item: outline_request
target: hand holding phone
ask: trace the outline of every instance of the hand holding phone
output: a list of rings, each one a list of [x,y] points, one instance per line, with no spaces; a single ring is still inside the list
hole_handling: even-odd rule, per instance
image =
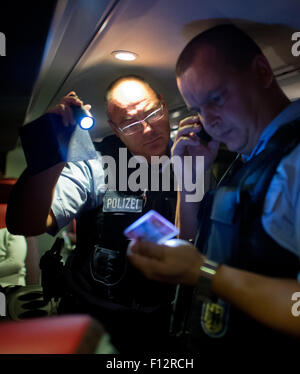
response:
[[[195,115],[187,117],[185,119],[181,120],[177,136],[177,140],[180,136],[187,136],[191,137],[195,135],[199,138],[205,143],[209,143],[212,139],[212,137],[208,134],[204,128],[198,115]]]
[[[195,160],[197,156],[204,156],[204,164],[205,170],[209,169],[215,159],[216,158],[219,146],[219,142],[215,141],[205,130],[198,115],[193,115],[195,116],[190,116],[181,121],[175,141],[172,148],[172,156],[178,156],[182,158],[185,156],[192,156],[193,160]],[[199,173],[198,172],[195,168],[195,173]],[[194,161],[193,167],[196,166]]]

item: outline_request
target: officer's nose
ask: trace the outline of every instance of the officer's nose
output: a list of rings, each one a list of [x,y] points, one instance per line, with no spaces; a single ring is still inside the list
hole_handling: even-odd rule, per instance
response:
[[[141,121],[143,125],[143,132],[144,134],[147,133],[151,132],[153,130],[152,126],[146,121],[145,120]]]

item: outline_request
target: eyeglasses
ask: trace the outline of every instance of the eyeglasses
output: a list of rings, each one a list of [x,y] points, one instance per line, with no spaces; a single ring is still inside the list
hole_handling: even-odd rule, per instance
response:
[[[159,119],[160,120],[164,115],[164,108],[162,103],[159,108],[155,110],[142,120],[134,122],[124,126],[121,125],[122,127],[117,126],[120,131],[125,135],[132,135],[136,133],[141,132],[143,129],[143,122],[147,122],[147,124],[151,125],[155,125]]]

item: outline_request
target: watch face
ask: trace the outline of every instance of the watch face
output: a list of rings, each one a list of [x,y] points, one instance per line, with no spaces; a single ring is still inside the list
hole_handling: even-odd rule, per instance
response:
[[[219,265],[217,262],[211,260],[205,259],[203,264],[200,269],[200,277],[202,277],[212,279],[216,272],[216,270]]]

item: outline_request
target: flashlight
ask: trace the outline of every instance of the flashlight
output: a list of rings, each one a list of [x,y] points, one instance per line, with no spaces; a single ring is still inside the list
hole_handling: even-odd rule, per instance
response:
[[[74,118],[76,122],[82,129],[87,130],[88,130],[94,126],[95,121],[90,112],[82,106],[78,106],[72,105],[72,107]]]

